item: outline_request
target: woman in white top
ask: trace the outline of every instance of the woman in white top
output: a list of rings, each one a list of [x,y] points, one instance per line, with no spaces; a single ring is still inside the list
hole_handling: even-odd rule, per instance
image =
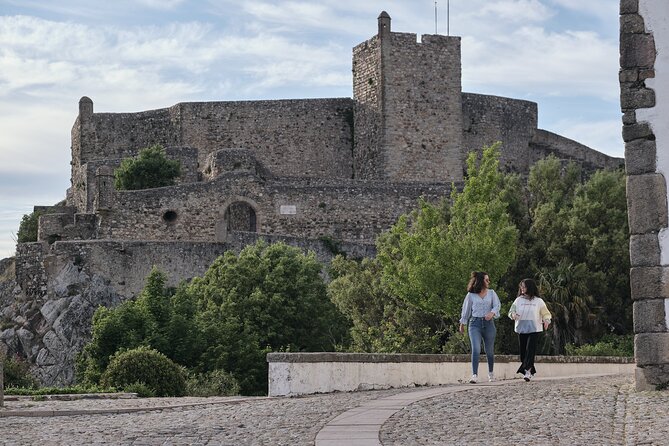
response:
[[[501,302],[495,291],[489,288],[490,280],[487,273],[474,271],[471,275],[467,288],[468,292],[463,303],[459,331],[464,333],[464,326],[468,324],[468,330],[471,346],[472,376],[469,383],[477,383],[477,378],[481,346],[481,340],[484,343],[488,366],[488,378],[491,383],[494,379],[493,371],[494,365],[494,343],[496,335],[496,327],[493,319],[499,318]]]
[[[519,295],[513,303],[509,311],[508,316],[515,321],[515,332],[518,333],[521,364],[517,372],[523,374],[525,381],[530,381],[536,371],[534,363],[538,338],[541,332],[549,327],[551,320],[551,315],[545,303],[539,296],[539,291],[535,281],[531,279],[523,279],[519,285]]]

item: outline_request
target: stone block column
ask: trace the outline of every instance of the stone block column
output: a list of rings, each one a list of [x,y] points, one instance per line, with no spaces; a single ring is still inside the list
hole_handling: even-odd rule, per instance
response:
[[[669,176],[669,48],[669,8],[664,0],[620,0],[620,67],[619,78],[621,90],[620,99],[623,116],[623,138],[625,142],[625,155],[630,236],[630,249],[631,269],[630,276],[635,338],[636,390],[652,390],[669,383],[669,222],[667,192],[667,180]]]

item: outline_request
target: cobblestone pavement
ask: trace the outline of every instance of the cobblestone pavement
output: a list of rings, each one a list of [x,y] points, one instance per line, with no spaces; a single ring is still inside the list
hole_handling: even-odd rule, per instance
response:
[[[440,396],[411,405],[393,415],[382,427],[380,438],[383,445],[449,445],[453,444],[486,445],[530,444],[535,445],[658,445],[669,445],[669,391],[655,392],[635,392],[632,376],[607,376],[609,377],[551,380],[537,380],[527,383],[519,379],[498,387],[481,387],[473,390]]]
[[[379,437],[384,445],[449,445],[453,444],[486,445],[525,443],[536,445],[669,445],[669,392],[634,392],[632,376],[610,376],[601,378],[523,381],[513,380],[497,386],[487,386],[440,396],[415,403],[396,413],[383,426]],[[246,399],[156,398],[133,400],[7,401],[0,422],[0,445],[80,445],[87,444],[157,445],[313,445],[316,434],[330,419],[369,400],[381,398],[413,389],[390,390],[318,395],[296,398],[250,398]],[[7,416],[22,411],[122,410],[141,406],[145,410],[140,412],[31,417]],[[151,407],[182,406],[158,410]]]

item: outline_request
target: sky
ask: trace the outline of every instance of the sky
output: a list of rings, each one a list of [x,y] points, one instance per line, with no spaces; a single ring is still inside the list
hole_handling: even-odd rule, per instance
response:
[[[22,216],[32,211],[34,205],[52,205],[64,199],[70,183],[70,132],[78,112],[78,101],[83,95],[93,99],[95,112],[136,112],[171,106],[179,102],[352,97],[351,48],[377,33],[377,16],[384,10],[392,17],[391,31],[421,34],[448,34],[462,37],[462,91],[529,100],[538,103],[539,127],[563,135],[613,156],[623,157],[618,77],[618,0],[437,0],[422,0],[233,0],[0,0],[0,259],[14,254],[15,236]]]

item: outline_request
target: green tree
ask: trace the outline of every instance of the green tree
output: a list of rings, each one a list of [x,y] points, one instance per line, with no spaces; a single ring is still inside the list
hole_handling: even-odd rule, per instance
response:
[[[352,323],[351,331],[352,343],[349,349],[360,352],[394,352],[435,353],[439,352],[442,339],[446,330],[446,322],[442,317],[426,312],[390,295],[381,282],[381,265],[377,259],[350,260],[338,255],[332,262],[331,267],[332,280],[328,286],[328,294],[339,309]]]
[[[587,283],[588,291],[601,309],[597,317],[598,324],[604,332],[612,332],[618,334],[632,333],[632,305],[629,283],[629,244],[625,176],[621,169],[614,171],[597,171],[586,182],[576,190],[572,208],[569,213],[564,241],[570,254],[571,261],[586,264],[589,275]]]
[[[231,373],[238,381],[243,393],[265,393],[267,386],[267,366],[265,355],[267,351],[330,351],[345,338],[348,327],[344,318],[327,297],[325,284],[320,274],[323,266],[317,262],[313,253],[306,255],[296,248],[280,243],[268,245],[261,241],[243,249],[239,256],[229,251],[217,259],[201,278],[195,278],[186,291],[199,303],[196,319],[203,338],[204,348],[199,363],[199,371],[204,372],[215,369],[223,369]]]
[[[421,200],[418,210],[400,218],[388,233],[377,239],[378,257],[383,267],[383,280],[390,292],[409,303],[426,311],[443,315],[452,319],[458,318],[465,290],[465,285],[471,270],[486,270],[494,281],[499,280],[515,260],[518,232],[509,215],[509,205],[501,198],[505,180],[498,168],[499,160],[499,144],[484,148],[482,156],[478,161],[475,153],[471,153],[467,159],[468,173],[462,193],[454,189],[451,195],[451,209],[444,203],[436,206]]]
[[[34,211],[28,214],[24,214],[21,220],[17,234],[17,240],[19,243],[32,242],[36,242],[38,239],[38,226],[39,216],[43,214],[39,211]]]
[[[145,189],[173,185],[175,180],[180,174],[180,165],[179,161],[167,159],[164,148],[160,144],[142,149],[136,157],[124,159],[114,173],[115,177],[115,186],[117,190],[132,190]]]
[[[589,293],[587,282],[588,271],[583,263],[576,265],[563,261],[549,271],[540,274],[539,281],[543,293],[543,297],[552,316],[552,327],[549,331],[553,354],[565,354],[565,345],[570,344],[582,345],[585,339],[584,334],[595,321],[597,309],[595,301]]]

